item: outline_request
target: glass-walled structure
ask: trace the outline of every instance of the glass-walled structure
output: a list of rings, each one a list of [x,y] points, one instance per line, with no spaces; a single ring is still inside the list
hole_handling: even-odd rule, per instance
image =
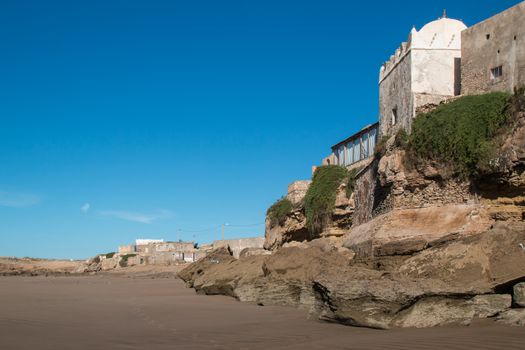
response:
[[[332,147],[336,165],[345,166],[349,166],[360,161],[368,158],[374,155],[375,147],[377,143],[379,122],[367,127],[354,135]]]

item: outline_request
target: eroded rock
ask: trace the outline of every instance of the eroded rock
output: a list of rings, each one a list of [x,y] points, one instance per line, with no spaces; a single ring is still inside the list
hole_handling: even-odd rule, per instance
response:
[[[511,309],[502,313],[497,317],[497,321],[501,323],[516,326],[525,326],[525,309]]]
[[[380,216],[369,222],[354,228],[345,235],[343,246],[351,249],[356,253],[358,258],[369,259],[382,256],[403,255],[413,254],[426,248],[431,244],[441,242],[448,239],[455,239],[461,236],[473,235],[487,230],[492,223],[483,212],[479,205],[448,205],[441,207],[433,207],[414,209],[399,209]]]
[[[512,304],[512,296],[509,294],[493,294],[491,295],[481,295],[477,296],[470,300],[469,304],[472,308],[474,312],[474,316],[480,318],[485,318],[492,317],[510,308]]]
[[[517,283],[513,288],[513,300],[515,304],[521,307],[525,307],[525,283]]]

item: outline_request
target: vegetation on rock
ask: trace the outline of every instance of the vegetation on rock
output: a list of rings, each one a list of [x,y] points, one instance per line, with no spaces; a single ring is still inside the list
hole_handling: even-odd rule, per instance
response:
[[[137,255],[135,254],[125,254],[127,255],[122,255],[120,261],[119,260],[119,265],[122,267],[126,267],[128,262],[128,260],[130,257],[134,257]]]
[[[412,132],[408,139],[408,151],[411,159],[436,161],[449,166],[458,174],[464,176],[474,176],[479,174],[480,169],[487,167],[491,158],[494,154],[497,147],[494,143],[494,139],[497,134],[509,121],[513,117],[508,108],[512,100],[509,94],[501,92],[487,93],[489,94],[462,97],[452,102],[441,105],[431,112],[417,116],[413,123]],[[402,135],[396,138],[396,145],[402,146],[406,138]]]
[[[272,205],[267,211],[267,216],[270,220],[270,224],[272,227],[279,224],[283,224],[287,216],[291,213],[293,209],[293,205],[291,201],[285,197],[283,197]]]
[[[304,204],[307,227],[311,234],[317,233],[321,232],[329,219],[334,209],[336,199],[337,191],[339,187],[349,175],[347,170],[343,167],[330,165],[319,167],[315,172],[310,186],[304,199]]]
[[[389,137],[385,135],[386,136],[382,136],[381,138],[375,146],[374,155],[376,159],[379,159],[385,155],[387,150],[387,143],[389,139]]]
[[[113,258],[116,253],[115,252],[111,252],[103,255],[108,259],[109,259]]]
[[[408,145],[409,139],[409,135],[406,131],[405,129],[401,129],[396,133],[394,143],[395,147],[400,148],[406,148]]]

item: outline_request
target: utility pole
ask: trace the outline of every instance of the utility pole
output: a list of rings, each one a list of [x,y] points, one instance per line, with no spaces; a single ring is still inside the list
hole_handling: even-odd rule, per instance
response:
[[[224,235],[225,233],[225,226],[229,226],[229,224],[227,223],[225,223],[221,225],[221,235],[223,242],[225,239]]]

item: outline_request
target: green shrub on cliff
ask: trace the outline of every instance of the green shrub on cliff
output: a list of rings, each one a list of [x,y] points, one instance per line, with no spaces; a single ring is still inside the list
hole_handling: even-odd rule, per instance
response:
[[[387,151],[387,144],[389,137],[387,136],[382,136],[377,143],[374,151],[374,155],[376,159],[379,159],[385,155]]]
[[[338,188],[348,176],[348,171],[341,166],[324,166],[317,168],[314,174],[313,179],[304,199],[304,203],[307,226],[311,234],[320,233],[331,215],[334,209],[336,198]]]
[[[435,160],[452,167],[455,172],[464,176],[476,175],[480,168],[486,166],[494,151],[493,139],[496,134],[509,118],[508,107],[510,94],[501,92],[495,92],[482,95],[460,97],[452,102],[441,105],[431,112],[418,116],[414,121],[408,147],[410,153],[417,158]]]
[[[128,260],[130,257],[134,257],[137,255],[135,254],[125,254],[127,255],[122,255],[120,261],[119,260],[119,265],[122,267],[126,267],[128,262]]]
[[[110,259],[114,257],[115,253],[116,252],[109,252],[111,253],[104,254],[107,259]]]
[[[267,211],[267,216],[270,221],[270,226],[274,226],[278,224],[283,224],[287,216],[291,213],[293,209],[293,205],[291,201],[287,198],[283,197],[272,205]]]

